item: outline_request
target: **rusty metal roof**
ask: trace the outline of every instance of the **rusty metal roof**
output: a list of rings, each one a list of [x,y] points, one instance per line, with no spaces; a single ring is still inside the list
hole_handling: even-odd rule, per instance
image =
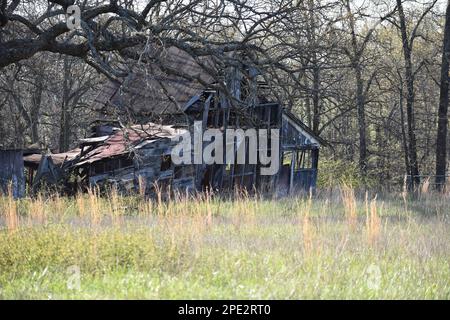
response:
[[[74,159],[80,154],[81,150],[80,148],[77,148],[64,153],[51,154],[50,157],[51,157],[54,164],[59,165],[63,164],[65,160],[66,161],[69,161]],[[25,164],[39,164],[42,158],[42,154],[29,154],[31,155],[24,156],[24,160]]]
[[[181,135],[187,131],[184,129],[174,128],[172,125],[160,125],[152,123],[144,125],[136,125],[118,131],[107,139],[100,145],[81,157],[81,161],[76,164],[78,167],[87,163],[92,163],[99,160],[128,153],[144,141],[150,142],[165,138],[171,139],[176,136]]]
[[[81,156],[80,160],[76,164],[76,166],[81,166],[88,163],[92,163],[103,159],[117,156],[129,153],[134,148],[138,148],[148,144],[158,140],[166,138],[170,139],[176,136],[181,135],[187,131],[186,129],[178,128],[171,125],[161,125],[153,123],[143,125],[134,125],[129,128],[120,129],[116,132],[107,138],[98,139],[98,145],[93,147],[93,149]],[[81,154],[82,149],[78,148],[64,153],[51,154],[50,156],[56,165],[60,165],[66,161],[73,160]],[[41,160],[42,154],[33,154],[23,158],[25,162],[31,164],[38,164]],[[88,141],[95,141],[94,137]],[[87,141],[82,139],[81,142]]]

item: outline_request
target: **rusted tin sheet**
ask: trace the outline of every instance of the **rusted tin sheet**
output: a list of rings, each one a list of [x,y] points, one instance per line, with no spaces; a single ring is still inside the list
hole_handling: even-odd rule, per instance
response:
[[[61,165],[65,161],[69,161],[74,159],[78,156],[80,155],[81,149],[77,148],[64,153],[51,154],[49,155],[55,165]],[[25,165],[37,165],[41,162],[42,158],[42,154],[32,154],[28,155],[23,157],[23,158]]]
[[[172,126],[167,126],[151,123],[146,125],[137,125],[119,131],[104,141],[101,145],[84,155],[76,165],[81,166],[88,163],[92,163],[103,159],[122,155],[128,153],[134,149],[150,143],[153,143],[165,138],[170,139],[176,136],[184,134],[187,130],[183,129],[175,128]]]

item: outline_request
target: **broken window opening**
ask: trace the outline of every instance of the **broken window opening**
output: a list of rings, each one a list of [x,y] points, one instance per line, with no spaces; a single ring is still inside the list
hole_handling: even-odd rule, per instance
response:
[[[299,150],[301,151],[297,151],[297,160],[294,169],[296,171],[298,171],[312,168],[312,159],[311,150]]]
[[[169,155],[163,155],[161,158],[161,165],[160,169],[161,171],[165,171],[170,170],[172,161],[171,160],[171,156]]]
[[[96,175],[107,173],[111,173],[110,172],[114,173],[116,170],[133,166],[133,159],[129,157],[125,158],[119,158],[109,159],[104,161],[100,161],[94,162],[91,168],[91,174]]]

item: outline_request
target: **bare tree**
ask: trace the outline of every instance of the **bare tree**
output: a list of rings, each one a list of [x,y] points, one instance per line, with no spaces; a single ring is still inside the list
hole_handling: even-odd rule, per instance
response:
[[[367,95],[373,80],[376,75],[377,68],[368,76],[366,80],[363,78],[364,68],[363,58],[369,43],[371,41],[373,34],[380,23],[393,14],[393,11],[381,17],[361,35],[357,30],[356,22],[357,16],[364,16],[364,12],[354,12],[350,0],[343,0],[346,14],[346,20],[351,39],[349,48],[344,47],[344,51],[349,58],[351,67],[354,73],[355,89],[355,101],[357,112],[359,139],[359,167],[362,175],[367,176],[367,141],[366,108],[366,103]]]
[[[405,78],[407,92],[406,93],[406,110],[408,126],[408,132],[409,144],[408,148],[409,156],[409,163],[411,179],[410,187],[414,189],[414,185],[420,184],[420,179],[419,166],[417,152],[417,145],[415,127],[415,115],[414,108],[415,96],[414,79],[418,69],[414,70],[412,55],[414,42],[418,35],[418,30],[425,17],[436,4],[437,0],[434,0],[431,4],[427,6],[414,26],[411,32],[408,32],[408,28],[402,0],[397,0],[397,6],[399,22],[396,25],[400,31],[401,35],[403,52],[404,58]]]
[[[445,182],[447,159],[447,144],[448,118],[449,88],[449,72],[450,50],[450,1],[448,1],[446,10],[442,54],[441,69],[440,92],[440,96],[438,114],[438,124],[436,144],[436,184],[439,189],[442,189],[442,187]]]

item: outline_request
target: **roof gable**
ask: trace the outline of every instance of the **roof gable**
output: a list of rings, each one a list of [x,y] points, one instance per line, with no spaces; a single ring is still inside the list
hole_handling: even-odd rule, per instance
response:
[[[291,112],[285,109],[283,112],[282,116],[283,128],[287,124],[293,128],[301,134],[301,137],[294,138],[292,142],[298,145],[301,145],[315,147],[319,147],[322,145],[328,145],[327,142],[318,136],[295,115]],[[288,130],[286,127],[284,130]]]

